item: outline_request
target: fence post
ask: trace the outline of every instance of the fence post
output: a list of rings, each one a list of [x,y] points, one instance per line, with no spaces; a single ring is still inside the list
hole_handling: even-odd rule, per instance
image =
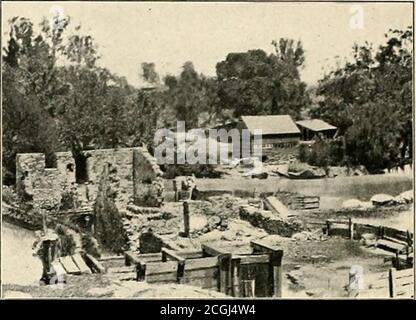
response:
[[[395,280],[396,276],[396,269],[394,268],[390,268],[389,271],[389,293],[391,298],[397,297],[396,296]]]
[[[352,222],[352,220],[353,219],[349,218],[349,236],[352,241],[354,238],[354,226]]]
[[[330,224],[331,224],[329,220],[327,220],[326,223],[327,232],[327,236],[330,236]]]
[[[178,189],[176,177],[173,181],[174,198],[174,202],[178,202]]]
[[[189,237],[190,229],[190,224],[189,209],[189,205],[187,201],[186,200],[183,204],[183,211],[184,227],[184,231],[183,236],[185,237]]]

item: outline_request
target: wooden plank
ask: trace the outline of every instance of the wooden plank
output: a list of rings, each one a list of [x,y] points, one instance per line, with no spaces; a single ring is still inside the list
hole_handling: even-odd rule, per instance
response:
[[[213,290],[218,291],[218,281],[216,278],[206,277],[194,277],[190,278],[184,277],[182,282],[181,283],[199,287],[203,289],[209,289]]]
[[[88,267],[81,255],[82,254],[75,254],[71,256],[74,262],[83,274],[88,274],[92,273],[91,269]]]
[[[227,252],[215,246],[203,244],[201,244],[202,251],[204,256],[218,256],[222,254],[226,254]]]
[[[107,269],[107,272],[110,273],[130,273],[134,272],[134,267],[130,266],[126,266],[124,267],[111,267]]]
[[[176,254],[186,259],[191,259],[202,258],[203,256],[203,255],[202,251],[177,251]]]
[[[268,196],[270,197],[266,197],[264,200],[265,207],[274,213],[282,217],[284,217],[286,218],[290,213],[287,207],[275,197],[273,196]]]
[[[188,270],[185,269],[184,273],[184,277],[190,278],[207,277],[217,277],[219,272],[219,271],[218,267],[213,267],[209,268],[204,268]]]
[[[140,262],[152,262],[161,261],[161,253],[136,254],[136,253],[130,251],[126,251],[124,255],[125,257],[125,264],[128,265],[133,264],[137,264]]]
[[[158,274],[146,275],[145,278],[146,282],[151,283],[168,282],[173,283],[177,283],[177,274],[176,270],[173,272],[160,273]]]
[[[240,265],[251,264],[258,264],[269,263],[270,257],[268,254],[262,254],[258,255],[250,255],[244,256],[242,255],[234,256],[233,259],[239,259],[240,261]]]
[[[403,277],[405,278],[396,279],[395,281],[396,287],[411,286],[415,285],[414,284],[414,280],[413,277]]]
[[[162,248],[161,252],[162,258],[162,262],[166,262],[168,258],[169,259],[184,264],[186,259],[185,258],[180,256],[174,251],[166,248]]]
[[[113,256],[101,257],[97,260],[102,261],[120,260],[123,260],[124,258],[124,256],[120,256],[120,255],[118,256]]]
[[[74,274],[77,275],[81,274],[81,270],[78,267],[74,262],[71,257],[72,256],[67,256],[63,257],[60,257],[59,260],[66,272],[66,273],[70,274]]]
[[[93,272],[104,273],[106,272],[106,270],[102,264],[94,257],[91,255],[87,253],[84,255],[85,261],[90,268]]]
[[[206,257],[204,258],[194,259],[190,259],[186,261],[185,267],[185,271],[189,270],[204,269],[208,268],[217,267],[218,265],[218,261],[217,257]]]
[[[177,268],[177,264],[178,265],[176,261],[169,261],[165,262],[154,262],[146,263],[146,276],[150,275],[167,273],[168,272],[176,272]]]
[[[278,248],[279,247],[269,245],[269,244],[256,240],[252,240],[250,243],[250,245],[253,249],[254,252],[261,252],[266,253],[278,251],[283,251]]]
[[[56,283],[64,283],[66,280],[66,272],[61,263],[57,261],[53,261],[51,264],[51,266],[55,272],[55,279]]]
[[[376,246],[385,250],[392,252],[398,252],[400,253],[405,252],[407,246],[406,245],[395,242],[389,241],[390,240],[379,239],[377,242]]]

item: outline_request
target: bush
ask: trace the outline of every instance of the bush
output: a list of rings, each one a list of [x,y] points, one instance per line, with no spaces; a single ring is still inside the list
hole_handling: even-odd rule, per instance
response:
[[[70,229],[67,227],[63,225],[58,224],[55,229],[56,232],[60,239],[61,249],[61,256],[66,256],[74,254],[76,246],[76,242],[75,241],[72,233]]]
[[[326,140],[317,138],[311,147],[307,145],[301,144],[298,148],[298,159],[302,162],[306,162],[310,165],[325,168],[329,166],[341,166],[345,164],[344,157],[344,148],[343,143],[341,138],[332,140]]]
[[[127,248],[128,239],[124,229],[122,218],[114,202],[109,197],[105,198],[99,195],[94,206],[94,211],[96,219],[95,230],[97,239],[104,248],[112,253],[119,254],[123,253]]]
[[[101,255],[101,251],[100,251],[97,239],[95,239],[92,235],[88,234],[83,234],[82,237],[82,247],[85,252],[97,258],[99,258]]]

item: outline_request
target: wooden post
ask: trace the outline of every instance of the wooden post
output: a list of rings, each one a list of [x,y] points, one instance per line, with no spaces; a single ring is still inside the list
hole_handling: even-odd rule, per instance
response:
[[[251,241],[251,246],[253,249],[253,253],[257,253],[261,252],[269,254],[269,267],[268,288],[268,292],[270,296],[278,297],[282,297],[282,270],[281,266],[283,254],[283,250],[279,249],[276,247],[268,245],[259,241]]]
[[[40,209],[41,211],[42,219],[42,223],[43,231],[46,236],[47,233],[47,228],[46,213],[44,209]]]
[[[184,228],[184,237],[189,237],[190,231],[190,224],[189,209],[189,205],[187,201],[186,200],[183,204],[183,210]]]
[[[394,268],[390,268],[389,271],[389,293],[391,298],[395,298],[396,296],[395,280],[396,276],[396,269]]]
[[[329,220],[326,221],[327,232],[327,236],[330,236],[330,224],[331,224]]]
[[[406,231],[407,244],[408,246],[412,246],[413,245],[412,240],[412,238],[409,230]]]
[[[241,259],[237,258],[236,259],[232,259],[232,275],[233,289],[232,293],[233,297],[240,297],[241,293],[240,292],[240,282],[241,274],[240,263]]]
[[[145,280],[146,268],[146,263],[142,262],[138,262],[140,263],[136,264],[136,281],[143,281]]]
[[[271,296],[278,297],[282,297],[282,270],[281,263],[283,254],[283,250],[279,250],[271,253],[270,254],[270,261],[269,276],[270,280],[269,284],[270,288],[269,290]]]
[[[232,255],[229,253],[225,253],[227,254],[222,254],[218,256],[219,274],[219,285],[218,283],[219,291],[221,292],[229,295],[232,288],[231,281],[232,281],[231,272],[231,267]]]
[[[176,177],[173,181],[174,197],[174,202],[178,202],[178,189]]]
[[[255,295],[255,281],[254,279],[252,280],[242,280],[243,296],[244,297],[254,297]]]
[[[395,261],[394,268],[396,268],[398,270],[402,269],[400,267],[399,251],[400,250],[396,250],[395,257]]]
[[[354,238],[354,227],[352,221],[351,217],[350,219],[349,217],[349,237],[352,241]]]

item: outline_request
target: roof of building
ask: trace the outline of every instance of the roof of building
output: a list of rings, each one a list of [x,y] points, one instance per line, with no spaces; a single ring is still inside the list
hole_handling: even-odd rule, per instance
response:
[[[338,128],[322,120],[318,119],[312,119],[310,120],[306,120],[298,121],[295,123],[299,125],[313,131],[318,131],[335,130]]]
[[[242,116],[241,118],[244,123],[249,131],[253,134],[255,129],[259,129],[262,130],[262,135],[281,134],[296,134],[301,132],[295,123],[289,115],[262,115],[260,116]]]

